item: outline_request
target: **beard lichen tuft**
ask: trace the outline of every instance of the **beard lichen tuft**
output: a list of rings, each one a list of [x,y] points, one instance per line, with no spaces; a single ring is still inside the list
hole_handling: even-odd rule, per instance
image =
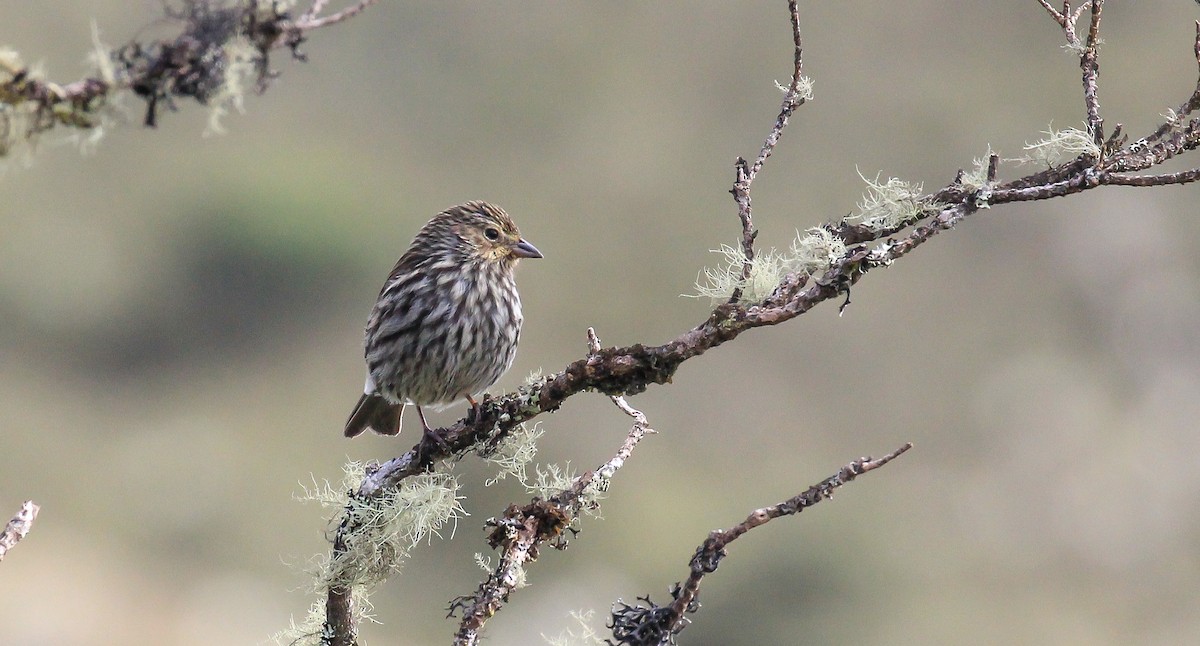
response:
[[[791,274],[811,275],[823,271],[847,252],[844,242],[824,227],[813,227],[802,234],[798,232],[787,251],[780,251],[773,248],[758,251],[752,263],[749,276],[743,279],[742,274],[745,258],[741,250],[729,245],[723,245],[712,252],[724,256],[717,267],[703,269],[695,284],[696,294],[683,294],[687,297],[710,298],[714,303],[729,299],[736,289],[741,289],[743,301],[757,304],[770,295],[784,278]]]
[[[971,191],[977,191],[985,188],[989,185],[987,177],[991,157],[994,153],[989,143],[986,153],[982,157],[974,158],[971,171],[964,172],[961,179],[963,187]]]
[[[540,421],[531,425],[521,423],[510,431],[499,444],[489,450],[484,446],[477,447],[476,452],[490,464],[498,468],[497,474],[485,481],[485,486],[490,487],[510,476],[523,483],[528,480],[527,467],[536,456],[537,450],[536,442],[545,432],[540,427]]]
[[[882,182],[878,173],[874,179],[869,179],[859,172],[859,176],[867,184],[867,189],[858,203],[858,212],[850,216],[848,220],[857,222],[876,230],[888,230],[905,225],[915,220],[926,210],[939,208],[922,195],[922,184],[909,182],[896,178],[889,178]]]
[[[207,100],[209,107],[209,119],[204,135],[208,136],[226,134],[222,121],[232,111],[244,114],[244,101],[248,79],[263,79],[264,54],[246,38],[233,38],[220,49],[223,62],[221,66],[223,73],[220,81]]]
[[[267,640],[279,646],[323,646],[329,643],[328,635],[324,634],[326,617],[326,606],[324,600],[319,600],[312,603],[303,619],[298,624],[295,617],[290,618],[288,627],[271,635]],[[366,621],[378,623],[372,614],[373,607],[370,603],[366,589],[362,587],[351,590],[351,606],[354,610],[354,621],[357,626]]]
[[[313,589],[320,594],[334,587],[351,589],[357,619],[368,619],[370,605],[366,595],[373,587],[399,571],[402,562],[419,542],[439,536],[447,523],[456,526],[457,520],[467,515],[461,504],[460,486],[456,476],[447,472],[430,472],[411,477],[395,488],[373,496],[360,496],[356,493],[366,474],[365,465],[351,461],[344,468],[344,477],[338,486],[314,481],[296,497],[302,501],[312,501],[338,510],[343,513],[342,537],[346,550],[331,557],[317,557],[312,568]],[[311,622],[311,618],[292,628],[303,635]],[[323,616],[323,605],[316,611]]]
[[[535,474],[533,478],[525,479],[522,483],[529,493],[540,498],[547,499],[571,487],[575,476],[568,461],[563,467],[557,464],[535,465]]]
[[[1083,154],[1098,159],[1101,151],[1090,133],[1076,128],[1067,128],[1056,131],[1051,124],[1047,130],[1042,132],[1043,138],[1035,142],[1025,144],[1024,149],[1028,153],[1023,156],[1005,160],[1023,164],[1039,164],[1051,167],[1072,161]]]
[[[552,646],[603,646],[609,642],[601,637],[600,633],[592,625],[596,614],[594,610],[572,610],[569,615],[577,626],[565,628],[558,636],[552,638],[541,634],[543,640]]]

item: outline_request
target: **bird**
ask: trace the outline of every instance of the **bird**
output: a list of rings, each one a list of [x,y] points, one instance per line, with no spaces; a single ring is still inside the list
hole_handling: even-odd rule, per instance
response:
[[[398,435],[405,406],[414,404],[423,427],[422,447],[427,440],[445,447],[443,439],[428,426],[423,407],[441,408],[465,398],[477,416],[480,404],[473,398],[497,382],[514,360],[523,320],[514,274],[519,259],[544,257],[541,252],[522,237],[513,219],[502,208],[483,201],[470,201],[438,213],[421,228],[389,274],[370,313],[364,332],[364,354],[367,370],[363,393],[345,424],[345,437],[354,437],[369,429],[383,435]]]

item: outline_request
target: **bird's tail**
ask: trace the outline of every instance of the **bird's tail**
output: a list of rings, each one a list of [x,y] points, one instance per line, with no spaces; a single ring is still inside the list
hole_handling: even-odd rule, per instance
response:
[[[354,437],[369,429],[383,435],[398,435],[401,427],[401,420],[404,404],[393,404],[377,394],[364,394],[360,399],[345,425],[345,437]]]

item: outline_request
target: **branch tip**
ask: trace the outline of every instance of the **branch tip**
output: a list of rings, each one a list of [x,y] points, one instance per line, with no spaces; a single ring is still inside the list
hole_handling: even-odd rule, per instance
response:
[[[21,506],[14,516],[8,521],[0,535],[0,561],[18,543],[28,535],[41,507],[31,500],[27,500]]]
[[[703,577],[716,571],[720,561],[728,555],[728,545],[744,534],[779,517],[798,514],[805,509],[831,497],[834,490],[870,471],[880,468],[913,447],[911,442],[878,459],[864,457],[846,464],[837,473],[810,487],[802,493],[782,502],[753,511],[741,522],[727,530],[714,530],[697,548],[689,563],[690,574],[686,580],[671,587],[672,602],[667,606],[656,606],[647,596],[638,598],[647,605],[629,606],[618,601],[614,606],[610,621],[618,644],[659,644],[674,643],[674,637],[689,624],[688,616],[700,610],[697,597]]]
[[[1198,67],[1200,67],[1200,20],[1197,20],[1195,24],[1196,26],[1196,37],[1194,45],[1194,51]]]

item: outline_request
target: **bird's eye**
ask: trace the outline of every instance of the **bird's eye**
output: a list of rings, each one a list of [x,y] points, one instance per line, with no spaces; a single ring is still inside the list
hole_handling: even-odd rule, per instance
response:
[[[501,233],[495,228],[490,227],[485,230],[484,234],[487,239],[491,241],[495,241],[499,239]]]

